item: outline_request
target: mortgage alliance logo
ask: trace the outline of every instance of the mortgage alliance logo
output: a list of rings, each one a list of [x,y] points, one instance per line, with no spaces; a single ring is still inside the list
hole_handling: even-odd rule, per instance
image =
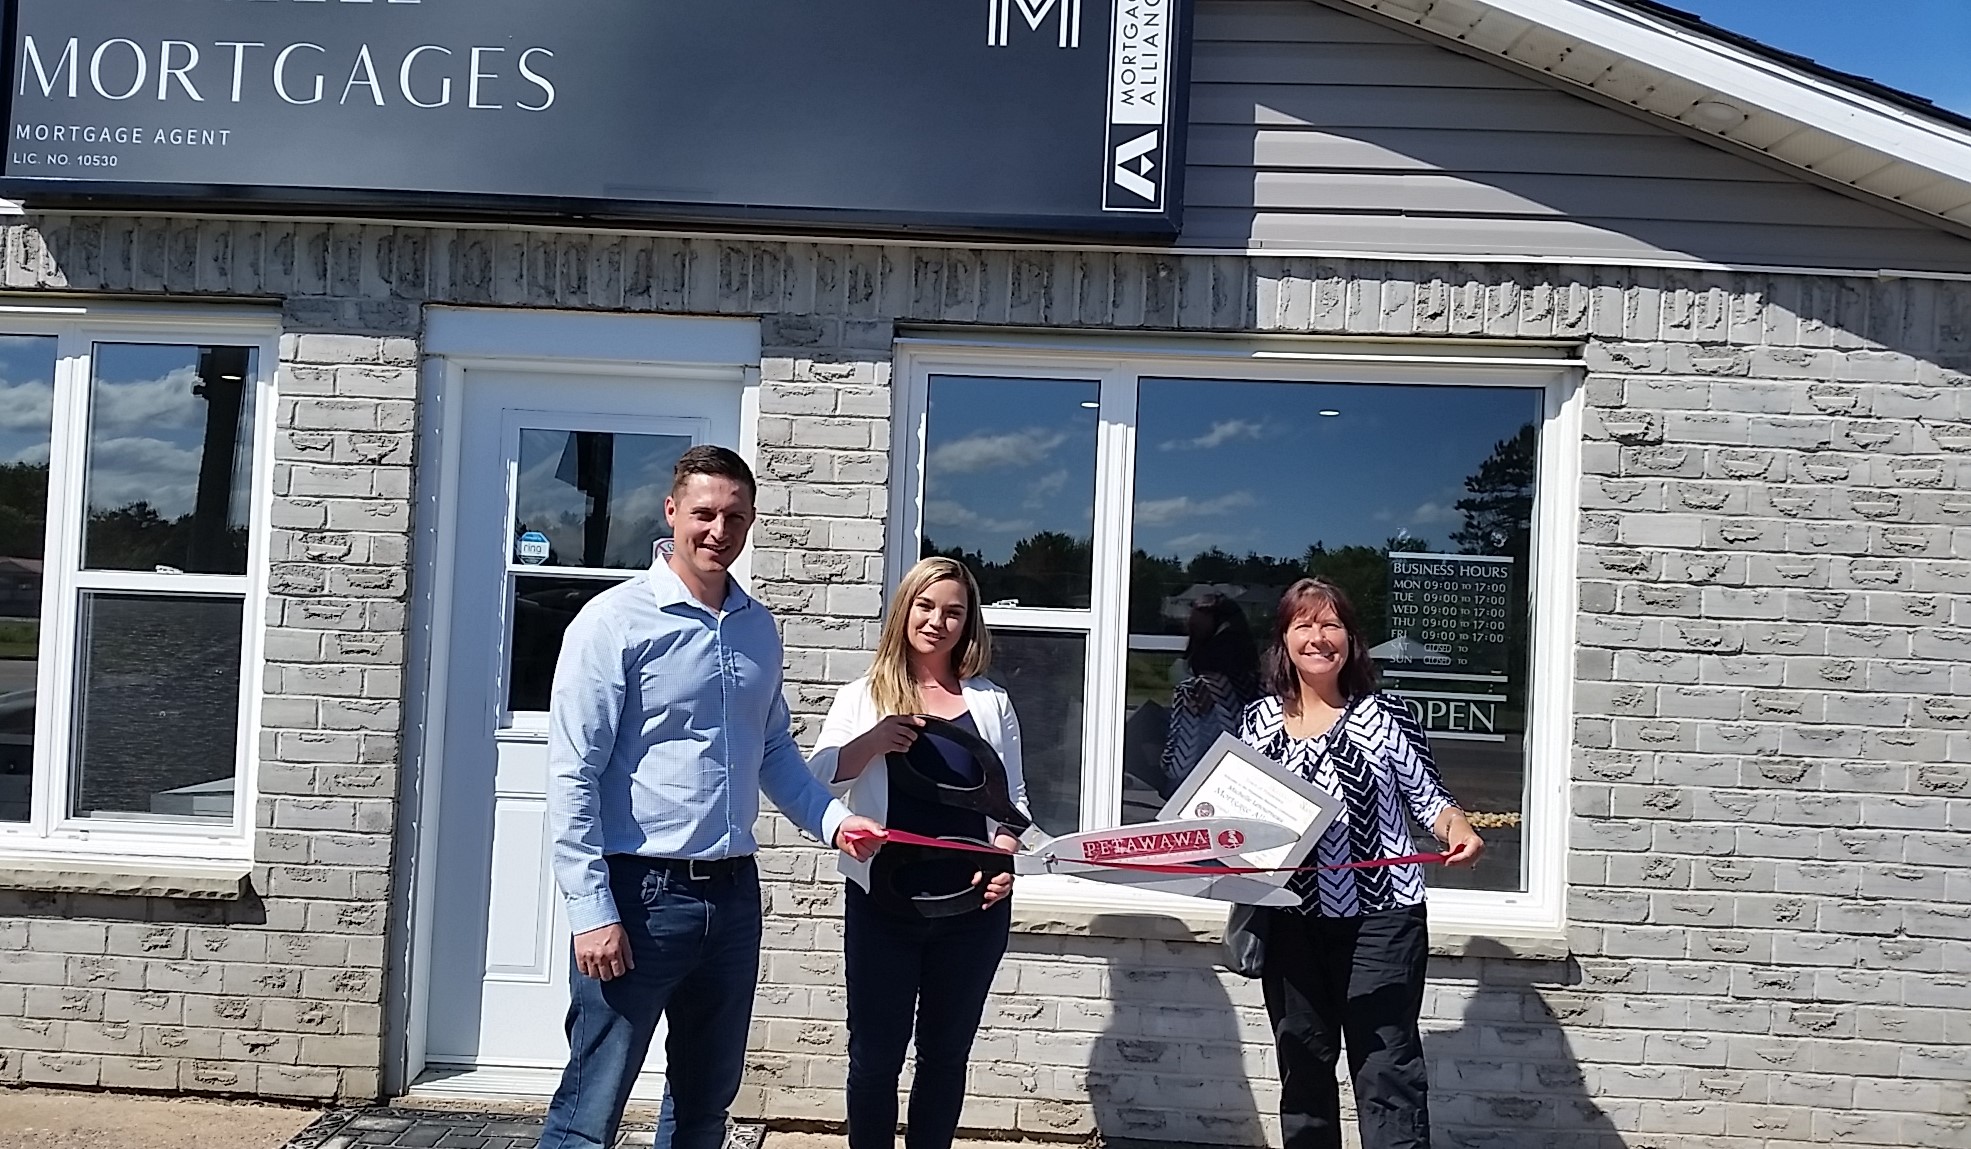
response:
[[[988,31],[987,44],[994,47],[1008,47],[1015,8],[1031,32],[1039,32],[1051,13],[1055,19],[1059,49],[1080,48],[1082,0],[987,0]]]
[[[1161,166],[1160,130],[1152,129],[1119,145],[1115,151],[1112,177],[1114,185],[1150,204],[1155,204],[1159,200],[1161,177],[1154,183],[1147,177]]]
[[[1165,153],[1169,128],[1166,109],[1172,32],[1169,17],[1176,0],[1111,0],[1113,24],[1108,87],[1110,109],[1107,142],[1110,159],[1103,198],[1105,211],[1138,212],[1162,210],[1166,184]],[[1058,49],[1080,49],[1084,0],[987,0],[987,46],[1008,48],[1020,23],[1029,33],[1044,34],[1050,21]]]

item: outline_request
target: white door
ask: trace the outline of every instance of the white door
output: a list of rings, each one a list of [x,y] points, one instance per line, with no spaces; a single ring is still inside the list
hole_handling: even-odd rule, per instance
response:
[[[455,501],[450,582],[434,598],[450,621],[440,716],[439,820],[423,1087],[441,1090],[525,1095],[551,1092],[568,1053],[563,1028],[568,999],[569,933],[550,867],[545,811],[547,698],[561,635],[575,611],[601,591],[650,564],[653,542],[667,533],[661,510],[677,457],[694,443],[738,444],[742,388],[737,382],[685,375],[605,375],[469,369],[452,393],[462,402],[456,475],[446,488]],[[659,1036],[637,1093],[654,1097],[661,1088],[662,1040]]]

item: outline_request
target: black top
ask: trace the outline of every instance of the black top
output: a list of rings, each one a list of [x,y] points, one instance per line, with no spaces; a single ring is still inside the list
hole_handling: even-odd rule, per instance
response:
[[[988,821],[983,814],[935,803],[902,790],[893,784],[890,788],[887,823],[897,828],[929,836],[955,836],[984,839]],[[983,769],[973,755],[953,741],[924,731],[919,736],[937,749],[937,762],[918,757],[919,772],[935,783],[974,788],[984,781]],[[948,721],[969,733],[978,735],[978,727],[968,712]]]
[[[952,837],[988,842],[988,818],[977,812],[938,804],[904,791],[892,783],[889,789],[888,826],[931,837]],[[933,781],[950,785],[972,787],[984,782],[982,768],[973,755],[952,741],[927,732],[919,734],[939,751],[935,765],[921,758],[919,770]],[[960,854],[950,854],[951,874],[927,872],[916,876],[929,890],[936,885],[953,889],[966,883],[977,868],[977,861]],[[969,712],[948,721],[977,736],[978,728]],[[943,863],[929,868],[943,870]]]

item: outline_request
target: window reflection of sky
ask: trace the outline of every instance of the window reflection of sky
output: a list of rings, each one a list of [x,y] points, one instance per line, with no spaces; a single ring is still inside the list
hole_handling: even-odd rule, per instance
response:
[[[927,427],[923,535],[943,551],[955,547],[982,553],[988,562],[1006,562],[1016,542],[1044,530],[1087,541],[1092,532],[1097,411],[1098,387],[1095,382],[937,376],[931,380]]]
[[[167,522],[192,514],[196,500],[207,421],[208,401],[193,390],[199,385],[200,347],[183,345],[98,344],[94,353],[88,485],[90,509],[100,513],[146,502]],[[238,527],[248,522],[251,491],[254,356],[249,355],[239,432],[233,448],[234,469],[227,522]]]
[[[45,465],[49,459],[56,344],[54,337],[32,336],[0,336],[0,464]]]
[[[611,461],[609,523],[604,566],[619,569],[641,569],[650,565],[653,541],[671,536],[662,511],[677,460],[693,443],[688,436],[615,434]],[[516,533],[532,530],[548,535],[552,548],[550,565],[582,566],[585,527],[590,511],[589,495],[577,486],[579,466],[574,455],[576,434],[565,430],[523,429],[520,434],[519,476],[516,503]]]
[[[1210,549],[1296,559],[1310,546],[1379,545],[1403,536],[1436,550],[1453,550],[1448,536],[1464,522],[1454,504],[1466,495],[1464,480],[1478,469],[1497,445],[1540,417],[1542,392],[1534,389],[1353,384],[1303,384],[1144,379],[1139,386],[1134,547],[1157,556],[1185,559]]]

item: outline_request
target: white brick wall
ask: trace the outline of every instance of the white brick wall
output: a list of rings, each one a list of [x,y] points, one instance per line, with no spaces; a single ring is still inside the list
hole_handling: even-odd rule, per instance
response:
[[[1427,1011],[1441,1143],[1456,1146],[1783,1149],[1822,1143],[1955,1149],[1971,1142],[1971,496],[1971,285],[1663,271],[956,249],[229,221],[44,217],[9,228],[9,283],[26,289],[284,299],[281,436],[258,902],[235,906],[0,894],[0,1079],[296,1096],[373,1093],[380,1054],[389,855],[398,778],[418,321],[424,302],[762,316],[760,591],[787,624],[790,700],[805,723],[866,663],[880,607],[891,347],[895,323],[1581,339],[1587,363],[1569,900],[1573,958],[1533,963],[1487,952],[1436,960]],[[968,1126],[1041,1135],[1247,1143],[1277,1136],[1266,1024],[1253,985],[1212,972],[1213,948],[1178,942],[1020,935],[1006,961],[979,1040]],[[831,867],[781,823],[767,823],[768,947],[743,1113],[838,1121],[843,1071],[838,899]]]

